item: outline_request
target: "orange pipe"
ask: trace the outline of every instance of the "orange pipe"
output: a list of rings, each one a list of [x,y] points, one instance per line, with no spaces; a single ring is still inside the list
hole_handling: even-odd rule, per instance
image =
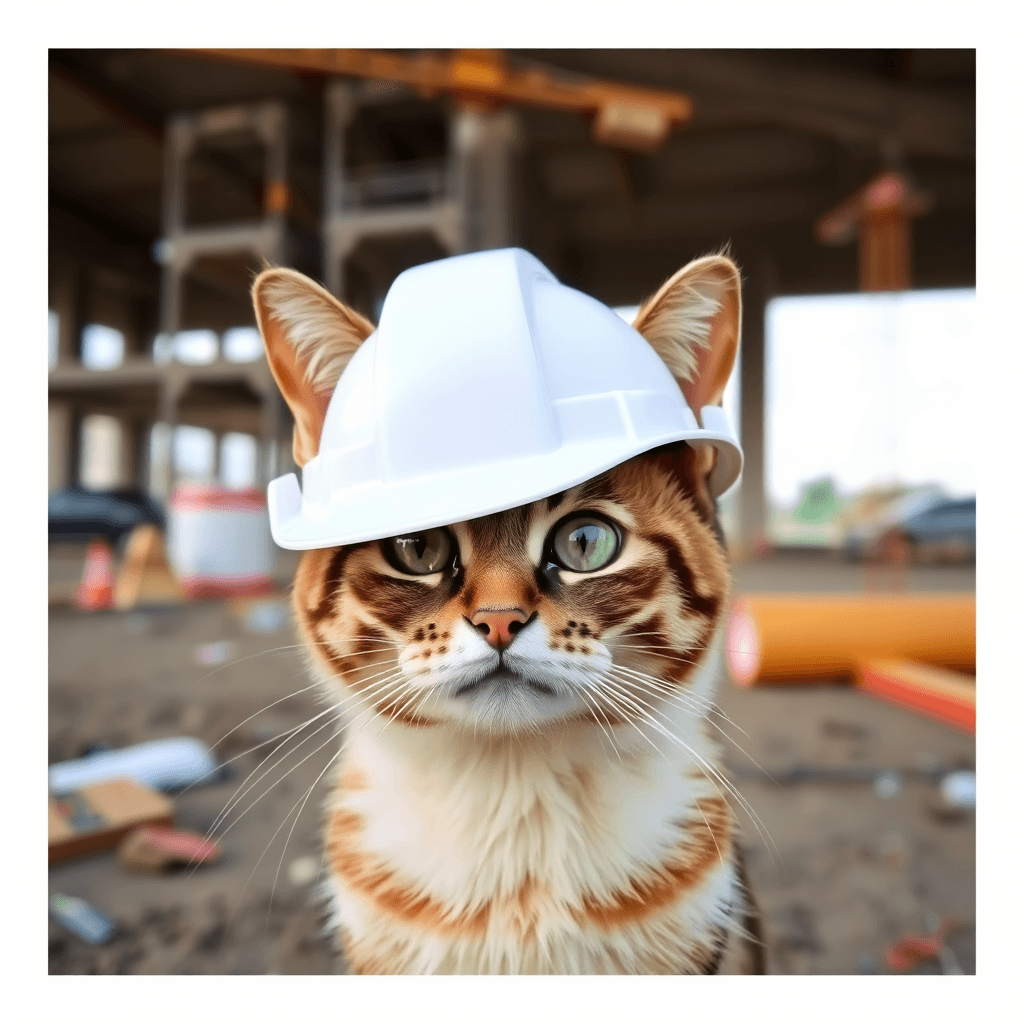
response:
[[[893,659],[918,662],[973,673],[975,664],[975,598],[973,594],[930,594],[868,595],[856,594],[745,594],[734,601],[727,630],[727,662],[735,681],[744,687],[767,682],[810,682],[856,677],[858,663],[872,659]]]

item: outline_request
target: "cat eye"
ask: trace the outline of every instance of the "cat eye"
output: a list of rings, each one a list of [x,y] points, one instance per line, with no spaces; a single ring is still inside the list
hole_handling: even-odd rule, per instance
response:
[[[614,560],[621,546],[621,534],[614,523],[594,514],[578,514],[566,519],[556,526],[550,537],[549,550],[555,562],[563,568],[576,572],[590,572],[604,567]]]
[[[441,571],[451,562],[455,547],[455,542],[449,531],[443,528],[433,528],[421,532],[389,538],[381,542],[382,550],[389,563],[400,572],[415,575],[427,575]]]

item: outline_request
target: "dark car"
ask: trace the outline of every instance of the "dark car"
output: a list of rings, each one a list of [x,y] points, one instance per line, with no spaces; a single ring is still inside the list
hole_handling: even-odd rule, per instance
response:
[[[118,489],[95,491],[79,487],[69,487],[53,493],[48,497],[48,533],[50,541],[88,541],[99,536],[109,541],[112,546],[118,546],[136,526],[145,523],[154,524],[163,529],[165,525],[165,517],[162,507],[144,491],[128,489]]]
[[[974,559],[976,548],[976,498],[952,499],[938,502],[906,518],[891,528],[878,542],[879,553],[897,553],[906,561],[918,561],[928,559],[966,561]]]

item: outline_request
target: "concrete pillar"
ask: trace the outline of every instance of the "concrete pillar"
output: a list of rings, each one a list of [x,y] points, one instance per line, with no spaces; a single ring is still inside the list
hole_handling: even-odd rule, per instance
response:
[[[325,91],[324,100],[326,111],[325,140],[325,165],[323,177],[323,203],[325,228],[322,248],[324,281],[329,291],[340,298],[344,296],[344,260],[357,241],[354,237],[344,237],[333,220],[344,208],[344,133],[357,112],[352,86],[342,82],[331,82]]]
[[[51,305],[58,316],[58,365],[75,363],[80,360],[82,330],[85,324],[85,309],[86,293],[85,270],[81,264],[67,264],[56,274],[51,293]]]
[[[139,439],[135,421],[125,417],[117,417],[118,431],[118,452],[116,486],[123,487],[138,487],[137,472]]]
[[[516,231],[514,226],[512,156],[518,137],[518,122],[514,113],[506,110],[486,114],[471,110],[460,110],[457,116],[453,134],[455,191],[462,209],[463,221],[462,240],[465,252],[504,247],[515,242]]]
[[[48,410],[48,490],[52,492],[68,486],[72,481],[73,460],[72,455],[72,444],[73,412],[65,403],[50,403]]]
[[[214,440],[213,449],[213,458],[211,470],[211,479],[214,484],[219,484],[223,483],[222,474],[223,465],[222,454],[222,446],[224,438],[224,432],[212,430]]]
[[[150,454],[152,423],[128,417],[119,417],[119,450],[117,480],[117,486],[146,490],[150,488]]]
[[[768,254],[760,253],[750,262],[740,261],[744,280],[743,289],[740,434],[744,455],[744,465],[738,504],[738,546],[741,557],[753,554],[764,544],[767,520],[765,429],[766,425],[765,374],[766,307],[774,291],[773,265]]]
[[[133,425],[135,456],[133,471],[133,485],[144,491],[150,491],[151,459],[151,443],[153,423],[149,421],[136,421]]]
[[[68,435],[69,442],[67,453],[67,479],[68,485],[75,486],[81,485],[81,480],[84,414],[76,409],[71,413]]]
[[[169,500],[176,482],[176,472],[173,441],[178,418],[178,400],[186,380],[183,369],[175,364],[170,364],[165,370],[160,392],[160,416],[161,428],[153,446],[151,475],[153,495],[166,503]]]
[[[261,435],[257,440],[257,477],[256,486],[264,490],[270,480],[280,474],[279,443],[282,415],[281,400],[275,387],[271,386],[264,392],[261,413]]]

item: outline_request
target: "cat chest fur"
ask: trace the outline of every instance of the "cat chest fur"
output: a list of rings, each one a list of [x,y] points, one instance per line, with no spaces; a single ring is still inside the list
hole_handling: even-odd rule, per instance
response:
[[[369,973],[693,973],[706,971],[738,924],[732,812],[712,784],[677,758],[625,743],[618,758],[585,732],[554,743],[487,749],[474,742],[449,747],[444,766],[423,774],[420,757],[436,756],[436,743],[411,728],[391,733],[387,748],[368,737],[354,742],[329,805],[325,839],[336,926],[352,970]]]

